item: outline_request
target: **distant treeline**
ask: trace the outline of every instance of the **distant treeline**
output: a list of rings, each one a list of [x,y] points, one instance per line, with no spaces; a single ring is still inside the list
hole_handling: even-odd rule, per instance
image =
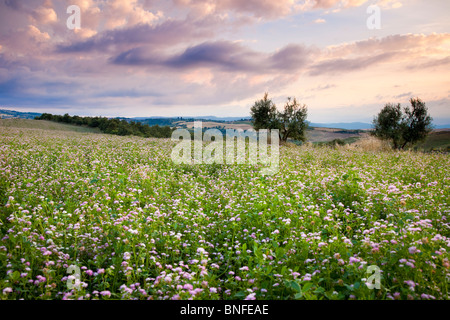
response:
[[[53,115],[48,113],[44,113],[40,116],[34,118],[37,120],[45,120],[81,126],[85,126],[95,128],[99,128],[100,131],[104,133],[123,136],[130,135],[134,135],[144,137],[170,138],[173,130],[170,126],[161,126],[157,125],[151,126],[139,122],[129,121],[114,118],[110,119],[103,117],[89,117],[71,116],[68,114],[62,115]]]

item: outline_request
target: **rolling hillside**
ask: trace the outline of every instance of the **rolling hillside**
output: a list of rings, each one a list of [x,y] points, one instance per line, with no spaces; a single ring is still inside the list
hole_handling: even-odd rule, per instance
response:
[[[439,150],[444,151],[450,151],[450,130],[435,130],[430,134],[424,142],[418,144],[415,148],[416,150],[427,151]]]
[[[0,127],[23,128],[37,129],[46,130],[71,131],[85,133],[98,133],[101,132],[97,129],[78,126],[48,121],[42,120],[16,119],[0,119]]]
[[[41,115],[41,113],[29,112],[21,112],[12,110],[0,109],[0,119],[33,119],[36,117]]]
[[[0,119],[0,127],[25,128],[47,130],[70,131],[84,133],[100,133],[100,130],[96,128],[90,128],[42,120],[16,119]],[[349,130],[318,127],[311,127],[306,133],[308,142],[317,143],[324,143],[339,139],[349,143],[355,142],[369,134],[364,130]],[[427,152],[435,150],[447,151],[450,150],[450,130],[446,129],[439,129],[433,131],[425,141],[418,144],[413,149]],[[216,128],[221,130],[232,129],[241,129],[246,130],[252,128],[250,122],[244,121],[220,122],[208,121],[210,122],[203,122],[203,129]],[[182,121],[178,121],[174,123],[178,127],[191,129],[193,126],[193,122]]]
[[[349,142],[353,142],[360,138],[365,137],[368,133],[363,130],[352,130],[316,127],[310,127],[306,133],[307,141],[312,143],[319,142],[328,142],[337,139],[345,140]],[[247,130],[253,128],[250,121],[217,122],[211,121],[201,123],[204,129],[216,128],[221,130],[234,129],[238,129]],[[193,128],[194,122],[190,121],[179,121],[174,123],[177,127],[182,128],[186,128],[190,129]]]

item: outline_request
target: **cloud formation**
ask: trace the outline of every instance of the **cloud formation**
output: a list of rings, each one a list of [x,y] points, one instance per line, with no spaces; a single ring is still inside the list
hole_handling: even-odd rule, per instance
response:
[[[277,92],[277,97],[307,92],[312,95],[304,97],[316,105],[360,103],[358,99],[347,98],[356,92],[367,95],[370,87],[376,87],[373,100],[389,97],[402,98],[404,93],[429,94],[435,101],[442,97],[438,91],[445,83],[444,69],[450,65],[450,34],[442,30],[435,32],[395,32],[394,21],[383,20],[387,27],[379,32],[366,30],[364,6],[376,3],[384,10],[398,8],[390,13],[408,9],[407,2],[387,0],[372,1],[356,0],[282,0],[278,1],[236,0],[115,0],[111,1],[81,0],[52,1],[48,0],[2,0],[0,7],[0,105],[33,106],[59,106],[65,110],[76,108],[99,112],[103,110],[119,110],[127,104],[143,111],[148,106],[164,108],[206,108],[213,106],[246,115],[251,101],[265,91]],[[82,17],[81,30],[70,30],[66,27],[67,5],[80,5]],[[353,25],[347,21],[349,12],[362,12],[363,16],[354,18],[360,25]],[[370,85],[363,86],[361,79],[373,79]],[[385,88],[381,84],[387,79],[393,79]],[[393,16],[401,22],[401,16]]]
[[[397,0],[380,0],[375,2],[367,0],[305,0],[302,8],[316,8],[327,9],[335,7],[345,8],[358,7],[364,5],[364,4],[369,5],[373,4],[378,5],[383,8],[398,8],[402,6],[401,2]]]
[[[125,52],[121,53],[112,60],[113,63],[118,65],[157,66],[171,68],[179,70],[198,68],[212,68],[230,72],[271,73],[285,71],[295,71],[300,69],[306,65],[312,51],[300,45],[289,45],[273,53],[268,54],[254,51],[247,48],[239,43],[227,41],[216,41],[214,42],[206,42],[186,48],[182,53],[165,56],[162,54],[153,52],[152,47],[142,47],[134,48]]]
[[[237,0],[174,0],[175,5],[187,8],[193,8],[195,12],[201,15],[216,13],[222,13],[231,12],[243,14],[249,14],[255,17],[272,19],[285,16],[295,11],[295,4],[299,1],[291,0],[280,0],[276,1],[268,0],[249,0],[245,1]]]
[[[107,30],[85,40],[77,41],[67,44],[63,44],[57,45],[57,51],[64,53],[76,52],[109,51],[110,47],[118,48],[125,48],[129,45],[142,44],[150,44],[155,47],[164,47],[192,41],[198,39],[202,39],[214,36],[214,28],[222,21],[215,18],[209,18],[195,21],[185,20],[168,20],[156,25],[142,24],[135,25],[130,27]]]
[[[369,68],[384,63],[392,62],[397,64],[418,59],[422,59],[429,60],[430,54],[438,55],[444,55],[448,52],[447,45],[450,44],[450,33],[444,34],[433,34],[429,35],[419,34],[393,35],[382,38],[371,38],[367,40],[359,41],[331,46],[323,52],[321,61],[309,67],[309,74],[315,76],[325,74],[340,74]],[[444,65],[448,63],[448,57],[440,59],[435,59],[419,65],[406,65],[405,68],[426,68],[440,65]]]

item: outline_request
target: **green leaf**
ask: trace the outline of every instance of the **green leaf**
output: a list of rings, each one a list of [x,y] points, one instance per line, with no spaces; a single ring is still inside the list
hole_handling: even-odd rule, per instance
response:
[[[354,291],[354,287],[350,286],[351,285],[344,284],[344,285],[348,290],[353,291]]]
[[[293,289],[299,293],[301,293],[302,292],[301,287],[297,282],[292,280],[292,281],[289,282],[289,286]]]
[[[299,293],[295,294],[294,298],[297,299],[301,299],[303,295],[300,291]]]
[[[20,279],[20,272],[18,271],[14,271],[14,272],[10,274],[11,279],[14,281],[16,281]]]
[[[303,285],[302,291],[305,292],[306,292],[314,285],[310,282],[306,283]]]
[[[313,292],[319,294],[320,293],[324,293],[325,291],[326,290],[322,287],[319,287]]]
[[[287,269],[287,267],[285,266],[283,266],[280,273],[283,275],[284,275]]]

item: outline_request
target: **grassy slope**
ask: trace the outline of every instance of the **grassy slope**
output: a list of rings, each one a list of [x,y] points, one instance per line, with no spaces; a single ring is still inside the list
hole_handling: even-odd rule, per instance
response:
[[[341,129],[323,128],[315,128],[312,130],[307,130],[306,134],[307,136],[307,141],[312,142],[327,142],[331,141],[335,139],[341,139],[343,140],[351,138],[353,139],[348,142],[353,142],[360,138],[361,138],[367,135],[365,132],[360,132],[356,130],[345,130]]]
[[[100,130],[93,128],[84,127],[54,122],[42,120],[15,119],[0,119],[0,127],[23,128],[37,129],[46,130],[71,131],[83,133],[99,133]]]
[[[100,133],[99,129],[71,125],[42,120],[14,119],[0,119],[0,127],[25,128],[47,130],[70,131],[84,133]],[[366,135],[366,133],[356,131],[352,134],[350,129],[348,133],[341,133],[342,129],[320,128],[314,128],[314,130],[307,130],[307,139],[311,142],[324,142],[331,141],[335,139],[341,139],[351,143]],[[429,151],[433,149],[440,149],[444,150],[450,148],[450,130],[437,130],[432,132],[428,138],[423,142],[417,145],[416,150]],[[226,129],[236,129],[239,125],[250,124],[242,121],[238,123],[237,121],[229,123],[217,123],[218,128],[225,126]],[[214,122],[211,122],[208,127],[214,127]],[[241,127],[243,130],[248,129],[245,127]]]
[[[444,150],[450,148],[450,131],[442,130],[438,130],[431,133],[424,142],[418,144],[417,149],[420,150],[429,151],[433,149],[435,150],[438,149]]]
[[[315,128],[315,130],[309,131],[308,129],[307,133],[308,141],[313,142],[324,142],[331,141],[335,139],[341,139],[349,143],[353,143],[366,136],[368,136],[368,134],[364,132],[346,133],[340,133],[338,129],[320,128]],[[427,137],[425,141],[417,144],[414,148],[414,150],[424,151],[427,152],[433,150],[441,150],[445,151],[450,149],[450,130],[435,130]]]

